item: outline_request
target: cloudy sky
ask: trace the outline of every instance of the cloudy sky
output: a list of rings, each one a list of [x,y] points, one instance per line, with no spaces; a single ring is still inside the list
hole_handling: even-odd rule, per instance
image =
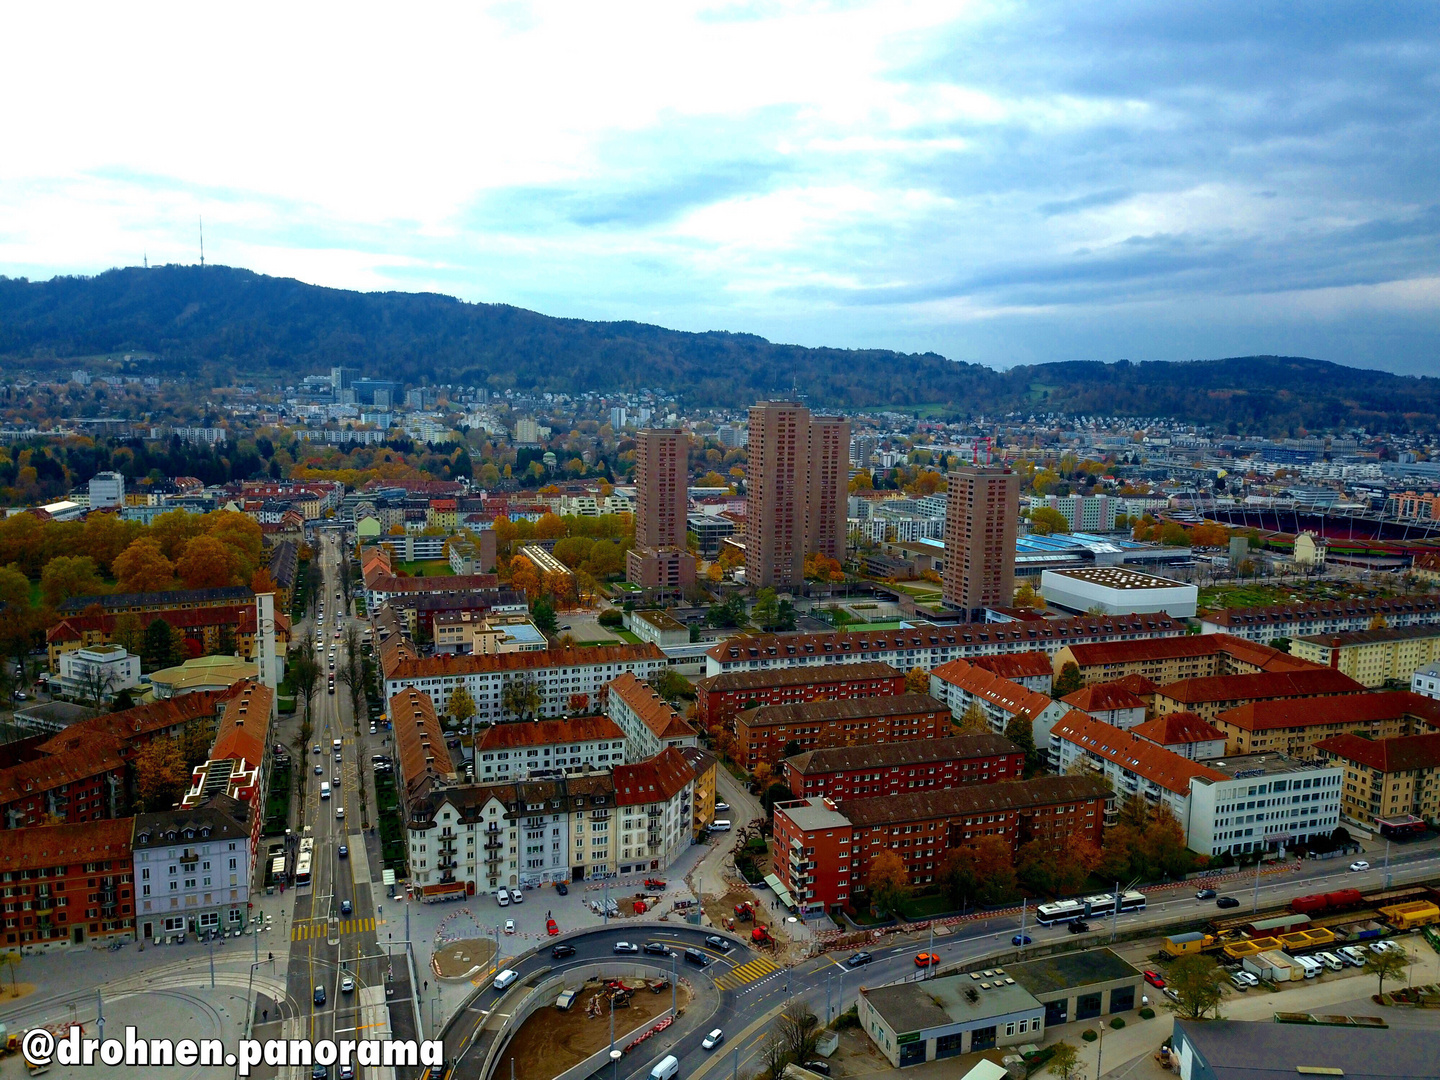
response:
[[[1440,8],[1435,3],[944,3],[940,2],[584,3],[133,5],[9,4],[0,16],[0,273],[38,278],[141,263],[197,261],[197,219],[203,214],[207,259],[340,288],[432,290],[569,316],[638,319],[684,329],[739,329],[794,343],[927,349],[997,365],[1067,359],[1183,359],[1273,351],[1416,373],[1440,373]]]

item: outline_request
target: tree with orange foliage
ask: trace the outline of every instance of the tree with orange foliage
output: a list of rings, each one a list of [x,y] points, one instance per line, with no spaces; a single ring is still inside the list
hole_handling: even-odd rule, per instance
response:
[[[865,890],[873,912],[877,915],[884,913],[898,914],[899,905],[911,892],[910,874],[900,855],[891,850],[882,850],[868,865],[865,881]]]
[[[545,540],[557,540],[566,536],[567,528],[563,519],[553,513],[545,513],[535,524],[534,536],[538,539]]]
[[[120,593],[142,593],[164,591],[173,585],[175,568],[153,539],[142,537],[132,543],[114,559],[113,568]]]
[[[205,535],[191,540],[175,566],[176,571],[187,589],[217,588],[234,584],[239,574],[240,560],[234,550],[213,536]]]
[[[247,580],[254,571],[262,565],[263,535],[258,522],[247,515],[235,512],[221,512],[206,516],[207,535],[230,549],[235,555],[235,571],[240,581]]]
[[[914,694],[929,694],[930,678],[929,673],[923,668],[918,666],[911,669],[905,676],[905,688],[907,693]]]
[[[516,590],[524,592],[528,600],[532,602],[540,597],[542,593],[542,581],[539,573],[530,561],[522,556],[516,556],[510,562],[511,580],[511,587]]]
[[[575,599],[575,584],[573,575],[556,572],[546,572],[543,577],[543,590],[546,595],[550,596],[557,607],[566,607],[573,606]]]
[[[252,591],[257,594],[278,592],[278,587],[271,576],[267,567],[261,567],[252,576],[249,584]]]

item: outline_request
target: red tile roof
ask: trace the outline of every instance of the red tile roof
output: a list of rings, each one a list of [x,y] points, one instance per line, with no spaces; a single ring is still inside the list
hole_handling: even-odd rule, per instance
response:
[[[1373,740],[1349,733],[1328,738],[1315,744],[1316,749],[1346,760],[1353,761],[1383,773],[1405,772],[1440,767],[1440,732]]]
[[[52,748],[43,756],[0,770],[0,804],[7,804],[95,776],[124,769],[120,740],[101,733],[67,731],[44,744]]]
[[[188,723],[195,719],[216,717],[223,704],[239,691],[233,687],[225,691],[200,691],[176,698],[159,700],[116,713],[104,714],[71,724],[65,732],[37,747],[43,753],[57,753],[63,739],[80,732],[85,732],[111,735],[126,744],[132,739]]]
[[[390,699],[389,710],[403,782],[407,793],[412,793],[428,779],[455,779],[455,770],[445,743],[444,734],[429,695],[408,686]]]
[[[608,691],[611,700],[620,699],[641,719],[658,739],[696,737],[696,731],[657,691],[630,672],[625,672],[609,684]]]
[[[1199,742],[1226,741],[1225,733],[1193,713],[1179,712],[1159,717],[1130,729],[1137,736],[1166,747]]]
[[[87,822],[0,830],[0,871],[8,872],[108,861],[122,863],[117,869],[125,872],[131,860],[131,842],[134,819],[128,817]]]
[[[214,760],[241,760],[254,768],[263,765],[268,736],[270,717],[275,695],[270,688],[260,683],[248,680],[237,685],[239,693],[226,702],[210,758]]]
[[[1157,693],[1170,700],[1185,703],[1199,703],[1219,701],[1255,701],[1269,699],[1306,697],[1364,692],[1364,685],[1337,670],[1313,667],[1305,671],[1269,672],[1184,679],[1161,687]]]
[[[1209,656],[1222,652],[1265,670],[1295,670],[1317,666],[1268,646],[1253,643],[1227,634],[1209,634],[1162,638],[1113,641],[1075,644],[1069,647],[1072,657],[1080,668],[1118,664]]]
[[[483,655],[441,655],[419,658],[396,656],[385,672],[386,679],[409,680],[495,672],[588,666],[650,660],[663,661],[666,655],[653,643],[593,646]]]
[[[612,772],[617,805],[635,805],[667,801],[694,779],[694,773],[685,757],[677,748],[667,747],[658,754],[637,763],[617,766]]]
[[[974,665],[990,671],[1004,678],[1016,681],[1022,678],[1033,677],[1051,678],[1053,674],[1053,665],[1049,654],[1042,651],[1029,651],[1025,652],[999,654],[974,658]]]
[[[1144,709],[1146,705],[1144,700],[1117,682],[1100,683],[1085,687],[1062,698],[1064,702],[1076,708],[1091,714],[1106,711],[1129,709]]]
[[[1111,761],[1167,790],[1183,795],[1188,794],[1191,779],[1196,777],[1219,781],[1228,779],[1223,773],[1182,756],[1137,736],[1133,733],[1095,720],[1076,710],[1060,720],[1052,730],[1052,738],[1061,738]]]
[[[1226,609],[1205,614],[1203,619],[1216,625],[1251,627],[1324,618],[1366,618],[1375,615],[1405,615],[1419,613],[1440,612],[1440,599],[1433,597],[1412,597],[1406,598],[1354,599],[1315,602],[1304,604],[1264,606]]]
[[[1025,715],[1033,719],[1053,703],[1053,698],[999,676],[966,660],[957,659],[941,665],[932,671],[933,676],[996,704],[1012,715]]]
[[[607,716],[584,716],[565,719],[546,719],[502,723],[490,726],[479,738],[477,749],[487,751],[601,740],[623,740],[624,732]]]
[[[1158,684],[1144,676],[1137,674],[1131,674],[1114,681],[1113,685],[1121,686],[1140,698],[1152,697],[1159,688]]]
[[[1253,702],[1220,712],[1215,720],[1249,731],[1283,728],[1296,728],[1330,724],[1364,724],[1409,717],[1421,720],[1433,727],[1440,728],[1440,702],[1408,691],[1392,691],[1319,698],[1291,698]]]

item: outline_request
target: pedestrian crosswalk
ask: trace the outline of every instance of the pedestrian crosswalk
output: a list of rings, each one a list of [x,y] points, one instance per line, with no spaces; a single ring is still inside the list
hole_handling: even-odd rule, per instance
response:
[[[779,970],[778,966],[766,957],[759,957],[751,961],[715,978],[715,984],[722,989],[735,989],[743,985],[762,979]]]
[[[292,940],[298,941],[324,939],[329,933],[327,920],[311,920],[297,923],[292,931]],[[376,919],[372,918],[340,920],[338,926],[340,935],[370,932],[374,931]]]

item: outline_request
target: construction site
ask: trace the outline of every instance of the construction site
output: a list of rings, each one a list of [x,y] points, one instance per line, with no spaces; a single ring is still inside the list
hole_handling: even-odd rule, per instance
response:
[[[497,1064],[494,1076],[509,1076],[513,1058],[515,1077],[554,1077],[610,1045],[612,1004],[616,1044],[623,1049],[630,1033],[665,1014],[672,1004],[671,986],[668,975],[651,980],[635,978],[590,981],[577,991],[562,995],[556,1005],[540,1009],[530,1016],[516,1033]],[[675,996],[677,1007],[683,1013],[691,998],[691,991],[682,979]]]

